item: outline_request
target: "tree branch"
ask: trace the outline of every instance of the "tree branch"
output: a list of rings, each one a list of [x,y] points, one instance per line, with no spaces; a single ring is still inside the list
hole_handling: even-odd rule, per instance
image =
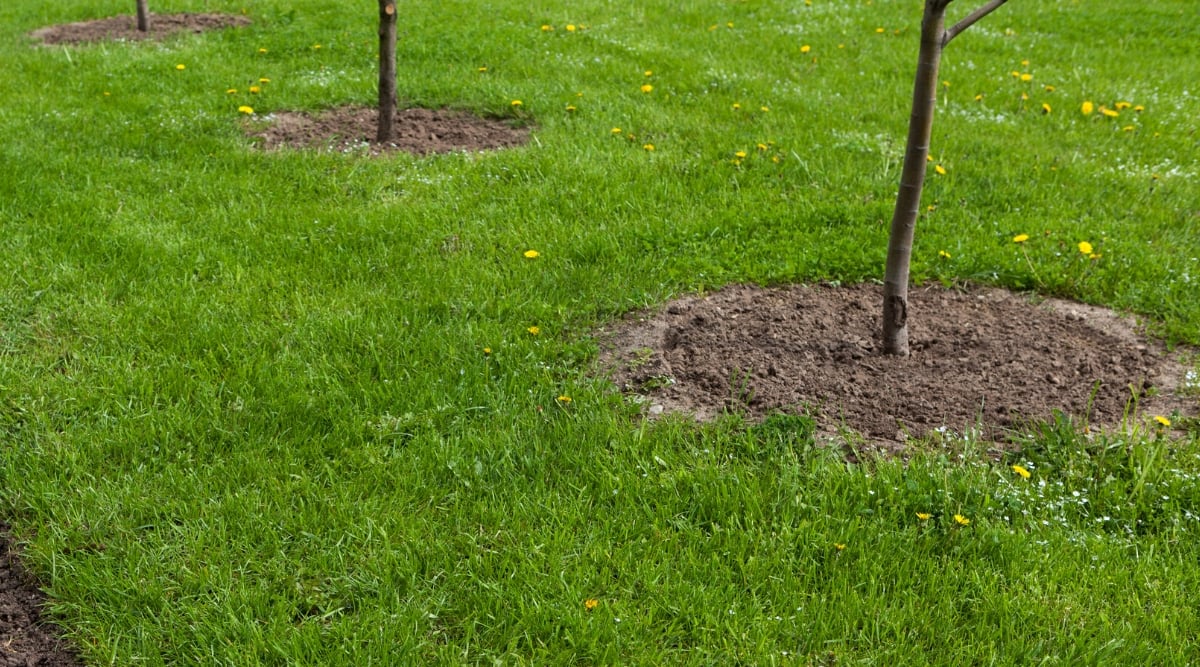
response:
[[[1008,0],[991,0],[984,5],[980,7],[945,31],[942,42],[943,46],[949,43],[952,39],[978,21],[1005,3]]]

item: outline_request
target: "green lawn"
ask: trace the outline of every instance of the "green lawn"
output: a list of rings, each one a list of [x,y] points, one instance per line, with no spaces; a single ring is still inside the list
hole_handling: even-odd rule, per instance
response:
[[[523,117],[536,126],[529,146],[499,153],[426,157],[257,152],[241,132],[244,114],[372,102],[375,83],[375,7],[304,0],[151,0],[154,11],[247,11],[251,27],[149,43],[37,48],[24,35],[43,25],[132,13],[134,2],[8,0],[0,15],[0,509],[53,598],[53,612],[93,664],[626,664],[1189,664],[1200,636],[1200,431],[1193,425],[1165,434],[1142,422],[1132,434],[1083,434],[1068,423],[1043,425],[1012,460],[992,462],[974,442],[927,448],[910,460],[847,465],[839,453],[814,447],[806,419],[641,422],[634,405],[597,377],[594,328],[634,309],[734,282],[859,281],[881,277],[916,60],[920,1],[472,2],[400,2],[399,87],[402,103]],[[999,284],[1134,311],[1172,342],[1200,345],[1200,52],[1194,0],[1014,0],[954,41],[944,56],[932,155],[946,174],[930,171],[914,254],[913,279]]]

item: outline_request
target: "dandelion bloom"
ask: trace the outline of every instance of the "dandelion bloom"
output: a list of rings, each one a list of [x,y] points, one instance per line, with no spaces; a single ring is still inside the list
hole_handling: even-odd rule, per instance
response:
[[[322,48],[322,45],[320,44],[314,44],[311,48],[314,50],[318,50]]]
[[[1023,478],[1028,479],[1032,476],[1029,470],[1020,465],[1012,465],[1011,468],[1014,472]]]
[[[846,548],[846,544],[842,543],[835,543],[834,546],[837,551],[842,551]]]
[[[917,512],[916,515],[919,520],[923,521],[927,521],[932,517],[932,513],[927,513]]]
[[[261,83],[270,83],[271,79],[264,77],[263,77],[259,79],[260,84]]]
[[[757,143],[756,148],[760,151],[767,151],[769,147],[765,144],[761,143]]]
[[[1132,107],[1131,103],[1123,101],[1119,101],[1114,106],[1116,110],[1120,111]]]
[[[875,29],[876,34],[881,34],[885,32],[885,28],[881,27]]]
[[[1023,82],[1028,82],[1032,80],[1033,79],[1033,75],[1028,73],[1025,73],[1020,75],[1020,80]]]
[[[1086,241],[1080,241],[1077,245],[1079,252],[1086,255],[1089,255],[1093,253],[1093,245]]]
[[[254,114],[254,109],[249,106],[242,105],[238,107],[238,112],[245,114]]]
[[[946,259],[950,259],[952,257],[951,254],[944,250],[940,250],[939,253],[939,257]]]
[[[746,158],[747,154],[745,151],[740,150],[736,152],[735,151],[735,155],[738,159],[742,159]]]
[[[1122,128],[1123,131],[1130,132],[1135,131],[1136,127],[1132,125],[1127,125]]]
[[[735,103],[732,105],[732,109],[736,111],[741,109],[741,105],[739,103]]]
[[[1029,239],[1029,236],[1026,234],[1018,234],[1012,238],[1012,242],[1017,243],[1023,243]]]
[[[983,95],[981,94],[977,94],[974,99],[976,100],[974,101],[982,101],[983,99]]]
[[[1154,418],[1157,423],[1164,427],[1171,427],[1171,420],[1164,416],[1160,415],[1156,415]]]
[[[572,402],[572,397],[565,395],[559,395],[556,399],[559,403],[564,404],[568,404]]]
[[[256,51],[260,54],[264,54],[268,53],[268,49],[264,48],[260,48]]]
[[[228,94],[235,94],[238,92],[236,88],[231,88],[226,90],[227,95]]]
[[[512,100],[511,105],[513,107],[519,107],[523,104],[521,100],[517,99],[516,100]]]
[[[645,93],[649,93],[652,92],[653,88],[654,87],[650,84],[643,84],[640,88],[641,92]]]
[[[655,146],[650,143],[648,143],[643,145],[644,150],[651,152],[655,150]]]
[[[644,76],[649,77],[653,76],[653,71],[649,70],[645,70],[644,72]]]
[[[618,135],[622,133],[622,129],[618,127],[613,127],[610,131],[610,133],[614,135]]]
[[[252,94],[257,94],[261,92],[261,88],[258,86],[249,86],[248,91]]]
[[[953,518],[954,518],[955,523],[961,526],[965,526],[971,523],[970,519],[967,518],[960,514],[955,514]]]
[[[1051,106],[1047,103],[1043,103],[1042,108],[1044,114],[1049,114],[1052,110]]]
[[[802,54],[806,54],[810,52],[811,48],[809,45],[804,45],[800,47],[800,51]]]
[[[488,355],[492,354],[492,349],[489,347],[484,347],[483,350],[484,355]]]
[[[942,165],[938,164],[939,165],[935,165],[935,172],[940,175],[944,175],[948,172],[947,171]]]
[[[567,105],[564,109],[568,112],[574,112],[578,109],[575,106],[571,105]]]
[[[1020,78],[1021,74],[1019,71],[1014,70],[1010,73],[1013,78]]]
[[[1094,110],[1094,104],[1090,101],[1086,101],[1082,103],[1081,112],[1085,115],[1091,114]]]
[[[1120,116],[1119,112],[1102,106],[1099,109],[1101,113],[1105,116],[1111,118],[1115,118]]]
[[[477,72],[483,73],[488,71],[488,69],[486,66],[482,66],[477,68]]]
[[[536,336],[540,334],[540,327],[536,326],[531,326],[527,328],[528,333],[532,335]]]
[[[541,31],[546,32],[554,30],[553,26],[546,24],[544,24],[540,26]]]
[[[586,610],[591,611],[595,609],[599,604],[598,600],[594,599],[586,599],[584,605]]]
[[[565,29],[569,32],[573,32],[576,30],[576,26],[573,24],[568,24]]]
[[[186,69],[186,65],[182,64],[177,64],[175,67],[176,70],[180,70],[181,71],[185,69]]]
[[[1133,108],[1135,112],[1140,113],[1146,109],[1143,105],[1138,105]]]
[[[529,249],[523,253],[524,257],[530,259],[534,259],[539,258],[540,254],[537,250]]]
[[[769,107],[768,107],[764,105],[760,107],[760,111],[764,113],[768,112],[770,111]]]
[[[1051,85],[1045,85],[1044,88],[1046,92],[1053,92],[1056,90],[1055,86]]]

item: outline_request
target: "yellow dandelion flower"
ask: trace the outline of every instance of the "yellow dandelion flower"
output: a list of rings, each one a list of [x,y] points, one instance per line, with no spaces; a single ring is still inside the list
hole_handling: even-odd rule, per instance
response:
[[[523,105],[522,101],[518,99],[516,99],[511,101],[511,106],[515,108],[515,107],[519,107]]]
[[[931,204],[927,206],[927,212],[931,212],[936,211],[937,207],[935,204]]]
[[[1170,419],[1165,416],[1160,415],[1156,415],[1154,418],[1157,423],[1164,427],[1170,427],[1172,423]]]
[[[948,172],[942,165],[938,164],[939,165],[935,165],[935,172],[939,175],[944,175]]]
[[[758,143],[757,142],[756,147],[759,151],[764,151],[764,152],[768,150],[768,148],[767,144],[762,143]]]
[[[924,521],[929,520],[933,515],[930,513],[917,512],[916,515],[919,520]]]
[[[652,152],[656,149],[654,145],[650,143],[647,143],[642,146],[645,151]]]
[[[1102,257],[1102,253],[1093,253],[1089,255],[1088,254],[1088,259],[1092,260],[1096,260]]]
[[[269,78],[263,77],[259,79],[259,83],[263,83],[264,84],[272,82]]]
[[[111,96],[111,92],[107,91],[103,91],[103,96]]]
[[[528,259],[534,259],[539,258],[540,254],[537,250],[529,249],[524,252],[523,256]]]
[[[254,110],[252,107],[243,105],[238,107],[238,111],[241,113],[251,115],[249,114],[254,114]]]
[[[486,66],[482,66],[477,68],[477,72],[482,73],[487,72],[488,68]]]
[[[261,92],[261,87],[259,86],[249,86],[248,91],[252,94],[257,94]]]
[[[1111,118],[1115,118],[1120,116],[1119,112],[1102,106],[1098,108],[1104,116]]]
[[[1131,107],[1132,105],[1131,103],[1124,101],[1120,101],[1116,103],[1115,102],[1114,106],[1116,110],[1120,111]]]
[[[1028,234],[1018,234],[1012,238],[1012,242],[1017,243],[1022,243],[1026,242],[1029,238]]]
[[[568,112],[574,112],[578,109],[575,106],[571,105],[567,105],[564,109]]]
[[[1093,253],[1093,245],[1086,241],[1080,241],[1077,245],[1079,252],[1086,255],[1089,255]]]
[[[544,24],[540,26],[541,31],[546,32],[552,31],[554,30],[553,26],[546,24]]]
[[[565,29],[569,32],[575,32],[577,27],[573,24],[568,24]]]
[[[1015,473],[1023,478],[1028,479],[1032,476],[1029,470],[1020,465],[1012,465],[1011,468]]]
[[[954,518],[955,523],[961,526],[967,526],[972,522],[967,518],[960,514],[955,514],[953,518]]]
[[[1020,75],[1020,80],[1023,82],[1029,82],[1033,79],[1033,75],[1029,73],[1025,73]]]
[[[610,133],[614,135],[618,135],[622,133],[622,129],[618,127],[613,127],[610,131]]]
[[[1087,115],[1093,113],[1094,109],[1094,104],[1090,101],[1084,101],[1081,106],[1081,110],[1082,114]]]
[[[540,327],[536,326],[531,326],[527,328],[527,332],[534,336],[541,334]]]
[[[809,45],[804,45],[800,47],[800,51],[802,54],[806,54],[810,52],[811,48]]]
[[[259,48],[258,50],[257,48],[257,53],[261,54],[265,54],[268,53],[268,49],[264,48]]]
[[[938,254],[940,258],[947,259],[951,259],[951,254],[944,250],[940,250]]]
[[[735,103],[732,105],[732,109],[736,111],[741,109],[741,107],[740,103]]]
[[[943,87],[947,87],[947,88],[951,86],[951,82],[947,81],[942,81],[942,83]]]
[[[174,69],[181,71],[186,69],[186,65],[184,64],[177,64]]]
[[[561,404],[570,404],[573,400],[570,396],[566,395],[560,395],[555,399]]]
[[[489,347],[484,347],[483,350],[484,355],[488,355],[492,354],[492,349]]]
[[[1123,131],[1130,132],[1134,131],[1136,129],[1135,126],[1131,125],[1127,125],[1122,128]]]
[[[1026,102],[1029,98],[1028,94],[1023,92],[1021,95],[1021,100]]]
[[[649,77],[653,76],[653,71],[651,70],[645,70],[644,73],[644,77]]]
[[[834,546],[837,551],[842,551],[846,548],[846,544],[842,543],[835,543]]]
[[[650,84],[643,84],[640,88],[641,92],[645,93],[649,93],[653,91],[653,86]]]
[[[320,50],[322,47],[322,45],[320,44],[314,44],[311,48],[314,50]]]
[[[1052,110],[1051,106],[1047,103],[1043,103],[1042,108],[1044,114],[1050,114]]]
[[[772,156],[772,162],[777,164],[781,162],[781,158],[778,156]]]
[[[746,158],[747,154],[745,151],[740,150],[735,152],[735,156],[739,159],[742,159]]]
[[[587,599],[584,603],[585,608],[587,611],[591,611],[595,609],[599,604],[598,600],[594,599]]]
[[[1020,78],[1021,74],[1019,71],[1014,70],[1010,73],[1013,78]]]
[[[1138,105],[1133,108],[1134,112],[1140,113],[1144,111],[1145,107],[1142,105]]]
[[[226,94],[235,94],[239,91],[235,88],[231,88],[226,90]]]
[[[981,94],[977,94],[974,99],[974,100],[978,102],[983,100],[983,95]]]
[[[760,107],[760,111],[764,113],[766,113],[770,111],[769,107],[764,105]]]
[[[1054,92],[1056,89],[1056,87],[1052,85],[1045,85],[1043,89],[1047,92]]]
[[[1027,59],[1023,59],[1021,62],[1021,65],[1024,66],[1028,66],[1030,63],[1031,62]]]
[[[876,34],[881,34],[885,32],[885,28],[881,27],[875,29]]]
[[[734,27],[734,23],[732,22],[727,22],[726,25],[727,28],[732,28]]]

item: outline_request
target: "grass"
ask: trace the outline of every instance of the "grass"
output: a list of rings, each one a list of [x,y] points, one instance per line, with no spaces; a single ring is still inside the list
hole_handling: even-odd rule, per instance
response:
[[[638,3],[458,2],[402,4],[399,89],[406,102],[523,118],[537,127],[529,147],[491,154],[421,157],[255,152],[241,133],[239,104],[268,113],[372,101],[375,14],[313,1],[160,1],[155,11],[242,11],[252,27],[155,43],[33,48],[22,35],[44,25],[133,12],[116,0],[48,4],[17,0],[0,6],[4,76],[0,81],[0,421],[0,506],[54,599],[53,611],[93,664],[963,664],[1186,664],[1194,658],[1197,616],[1198,431],[1092,434],[1066,422],[1037,426],[1012,460],[994,461],[969,439],[934,443],[910,460],[850,465],[812,443],[810,422],[783,415],[756,426],[733,414],[703,427],[672,419],[650,424],[595,374],[595,326],[678,294],[739,282],[859,281],[880,276],[908,109],[919,6],[915,1]],[[1172,342],[1200,344],[1200,188],[1193,130],[1199,74],[1187,0],[1148,0],[1133,11],[1116,3],[1026,0],[1003,7],[947,49],[932,154],[948,173],[930,177],[913,260],[915,279],[1000,284],[1134,311]],[[1114,118],[1079,112],[1083,102],[1136,105]]]

